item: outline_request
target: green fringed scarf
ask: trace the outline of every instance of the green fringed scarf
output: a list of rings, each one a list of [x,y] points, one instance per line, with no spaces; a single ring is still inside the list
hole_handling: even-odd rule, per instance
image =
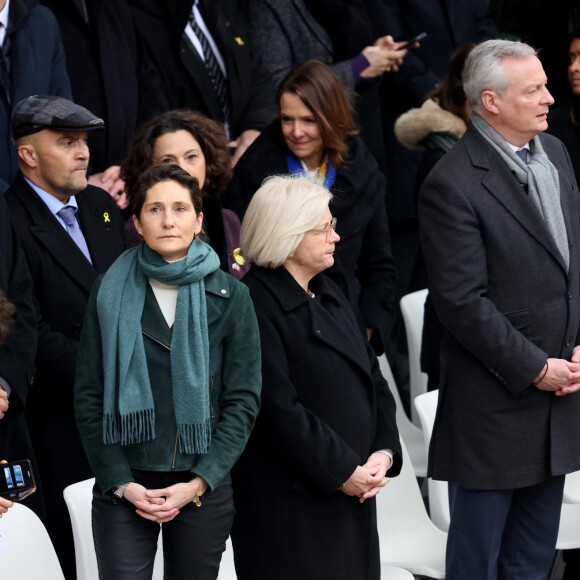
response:
[[[97,298],[97,310],[101,329],[104,373],[103,433],[104,443],[127,445],[155,439],[155,412],[141,328],[141,319],[144,306],[148,277],[179,288],[171,344],[171,374],[175,416],[178,426],[180,451],[187,454],[206,453],[211,439],[210,395],[209,390],[209,346],[204,277],[219,268],[219,257],[209,246],[197,238],[192,244],[185,259],[169,264],[144,244],[126,252],[113,264],[103,278]]]

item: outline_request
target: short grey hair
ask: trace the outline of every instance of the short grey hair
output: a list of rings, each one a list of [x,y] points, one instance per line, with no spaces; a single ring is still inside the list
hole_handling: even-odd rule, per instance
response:
[[[282,265],[294,252],[302,240],[305,233],[315,227],[322,217],[332,198],[332,194],[323,186],[304,177],[296,178],[289,176],[274,176],[266,179],[251,199],[242,223],[240,240],[242,252],[246,260],[256,265],[268,268],[276,268]]]
[[[521,59],[538,56],[537,51],[529,45],[521,42],[504,40],[498,40],[488,40],[477,45],[469,54],[462,72],[463,88],[470,106],[474,111],[480,111],[482,107],[481,96],[484,91],[491,90],[502,96],[506,93],[511,81],[510,77],[503,64],[504,59],[509,58]]]

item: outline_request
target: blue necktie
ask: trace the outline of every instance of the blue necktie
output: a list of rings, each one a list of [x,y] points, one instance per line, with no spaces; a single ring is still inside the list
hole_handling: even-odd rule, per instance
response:
[[[529,152],[527,148],[523,148],[515,151],[516,154],[527,166],[528,162],[528,158]]]
[[[86,241],[77,221],[75,216],[77,208],[70,206],[66,206],[58,211],[57,215],[65,222],[67,231],[73,240],[91,264],[92,262]]]

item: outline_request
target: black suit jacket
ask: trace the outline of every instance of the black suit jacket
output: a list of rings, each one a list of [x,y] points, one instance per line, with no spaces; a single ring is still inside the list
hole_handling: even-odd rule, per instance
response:
[[[38,350],[36,357],[37,373],[33,392],[37,404],[48,396],[51,405],[62,406],[72,409],[72,394],[77,346],[86,306],[92,285],[98,274],[105,271],[127,246],[123,221],[116,205],[109,195],[101,189],[89,186],[77,195],[79,223],[84,235],[93,261],[92,266],[63,227],[48,209],[42,200],[19,173],[14,183],[4,195],[20,238],[33,279],[36,300],[40,317]]]
[[[531,485],[555,475],[580,469],[580,450],[576,442],[580,434],[580,394],[558,397],[531,385],[549,356],[570,360],[574,346],[579,343],[580,313],[580,219],[578,191],[568,154],[560,140],[543,133],[540,141],[559,174],[561,203],[570,247],[569,272],[542,218],[511,171],[471,125],[463,138],[433,169],[422,188],[419,200],[419,222],[429,278],[429,289],[438,314],[448,333],[442,342],[439,404],[430,451],[429,472],[434,478],[455,481],[466,487],[484,489],[506,489]]]
[[[192,108],[216,120],[223,122],[223,113],[203,62],[182,37],[193,4],[192,0],[172,0],[161,3],[154,0],[130,0],[135,23],[163,80],[168,100],[172,108]],[[201,0],[200,9],[204,20],[224,59],[231,98],[231,136],[236,139],[242,131],[249,129],[263,130],[272,119],[275,113],[274,87],[268,72],[262,65],[259,56],[252,48],[248,27],[234,0]]]

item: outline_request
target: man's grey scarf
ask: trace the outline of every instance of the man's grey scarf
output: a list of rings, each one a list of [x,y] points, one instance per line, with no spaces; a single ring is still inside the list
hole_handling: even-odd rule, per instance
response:
[[[530,142],[532,153],[528,166],[521,160],[502,137],[479,115],[473,111],[471,121],[473,125],[487,142],[492,146],[516,177],[528,190],[528,196],[539,212],[555,242],[563,258],[567,268],[569,268],[569,251],[568,238],[560,201],[560,192],[558,171],[548,158],[537,135]]]

